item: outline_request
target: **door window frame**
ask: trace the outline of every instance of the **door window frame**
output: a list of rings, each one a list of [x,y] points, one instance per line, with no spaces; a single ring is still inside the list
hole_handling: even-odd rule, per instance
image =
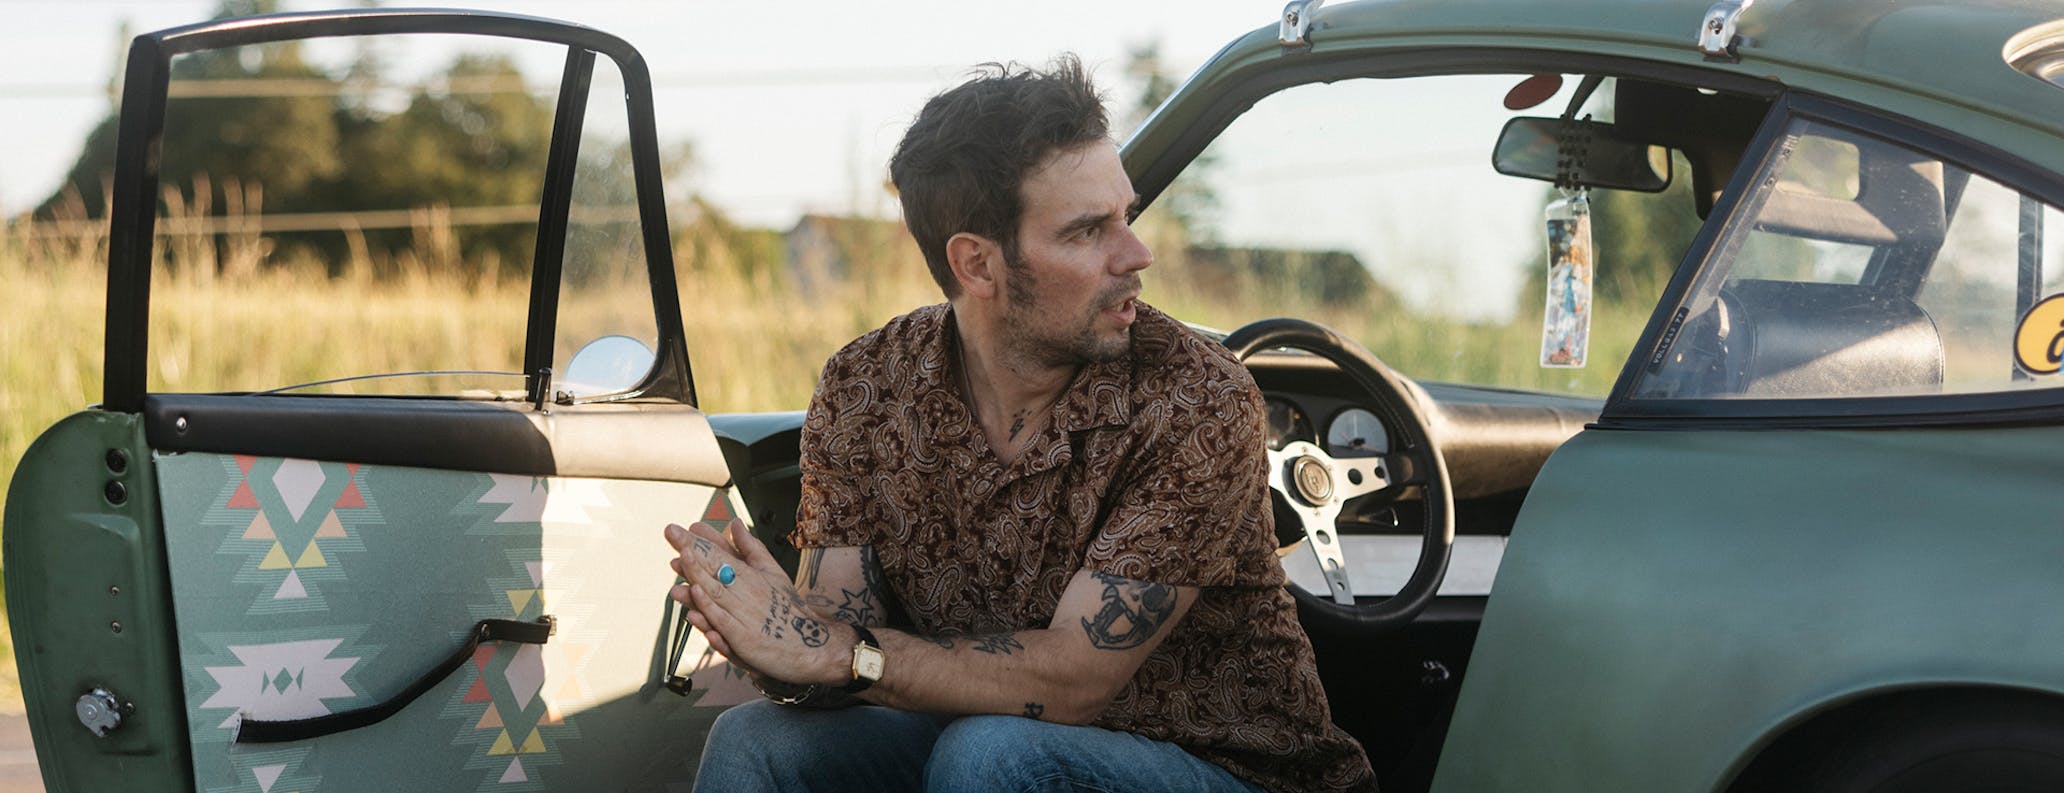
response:
[[[1692,284],[1713,261],[1719,241],[1738,218],[1753,180],[1766,170],[1786,132],[1801,120],[1832,126],[1868,138],[1911,149],[2057,207],[2064,207],[2064,180],[2013,154],[1946,130],[1885,114],[1856,104],[1803,91],[1791,91],[1780,97],[1754,138],[1742,161],[1668,286],[1634,350],[1641,353],[1627,360],[1596,425],[1603,428],[1647,429],[1856,427],[2050,423],[2064,417],[2064,387],[1988,392],[1898,396],[1748,398],[1634,398],[1634,384],[1657,368],[1688,320],[1687,302]]]
[[[316,38],[371,35],[450,34],[515,38],[562,45],[568,49],[542,193],[523,361],[529,404],[548,405],[565,235],[594,58],[600,54],[614,62],[624,80],[633,172],[657,335],[654,365],[634,389],[577,401],[634,399],[695,405],[661,182],[651,79],[642,57],[626,41],[598,30],[540,18],[478,12],[373,9],[344,12],[285,13],[250,19],[206,22],[137,36],[130,45],[124,78],[110,216],[102,410],[141,414],[149,391],[147,372],[152,258],[159,176],[156,153],[163,134],[171,65],[174,56],[201,51]],[[397,398],[324,396],[319,398]],[[405,399],[457,399],[425,396]]]

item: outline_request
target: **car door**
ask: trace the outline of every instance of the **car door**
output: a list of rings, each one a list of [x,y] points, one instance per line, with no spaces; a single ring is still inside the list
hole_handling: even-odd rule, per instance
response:
[[[138,36],[127,67],[111,196],[105,400],[47,430],[22,460],[6,513],[7,596],[30,721],[47,788],[53,791],[190,790],[659,790],[688,784],[709,722],[744,684],[688,633],[665,595],[674,581],[660,527],[702,521],[723,527],[748,519],[692,387],[661,189],[649,79],[639,55],[617,37],[573,25],[490,13],[364,9],[213,22]],[[295,194],[285,173],[314,159],[314,188]],[[356,205],[315,203],[348,192],[320,181],[359,186]]]

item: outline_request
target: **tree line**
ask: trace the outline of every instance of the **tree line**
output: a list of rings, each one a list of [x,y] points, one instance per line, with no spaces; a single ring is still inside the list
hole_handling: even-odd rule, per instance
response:
[[[311,62],[299,41],[191,53],[174,59],[171,74],[175,95],[167,104],[160,156],[161,216],[346,212],[370,209],[535,205],[541,192],[554,111],[550,99],[536,95],[508,55],[460,54],[443,69],[439,86],[414,86],[398,111],[372,100],[369,87],[383,83],[382,64],[376,54],[364,50],[340,74]],[[36,220],[98,218],[106,212],[118,127],[118,116],[112,111],[93,128],[61,185],[32,212]],[[476,262],[489,255],[519,266],[529,261],[535,231],[522,223],[469,228],[461,237],[463,261]],[[301,247],[337,268],[349,243],[340,232],[286,235],[282,244]],[[364,231],[363,243],[379,253],[413,244],[406,228]],[[216,19],[275,12],[277,0],[225,0],[215,11]],[[179,90],[179,86],[230,87],[238,81],[293,88],[289,91]],[[453,90],[467,85],[490,87],[477,90]]]

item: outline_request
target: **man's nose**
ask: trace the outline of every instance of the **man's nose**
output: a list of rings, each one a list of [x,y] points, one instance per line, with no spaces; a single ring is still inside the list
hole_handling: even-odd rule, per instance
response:
[[[1119,247],[1111,261],[1114,274],[1123,275],[1133,273],[1145,269],[1153,263],[1154,259],[1152,252],[1138,236],[1129,225],[1125,225],[1118,243]]]

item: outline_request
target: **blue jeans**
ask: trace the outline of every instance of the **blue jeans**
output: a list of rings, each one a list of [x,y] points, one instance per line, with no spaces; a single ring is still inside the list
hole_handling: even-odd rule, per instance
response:
[[[791,708],[759,700],[725,711],[711,728],[694,789],[711,793],[752,793],[756,791],[932,791],[936,793],[1063,791],[1215,791],[1254,793],[1260,789],[1174,745],[1123,732],[1055,724],[1013,716],[943,717],[872,706],[830,710]]]

